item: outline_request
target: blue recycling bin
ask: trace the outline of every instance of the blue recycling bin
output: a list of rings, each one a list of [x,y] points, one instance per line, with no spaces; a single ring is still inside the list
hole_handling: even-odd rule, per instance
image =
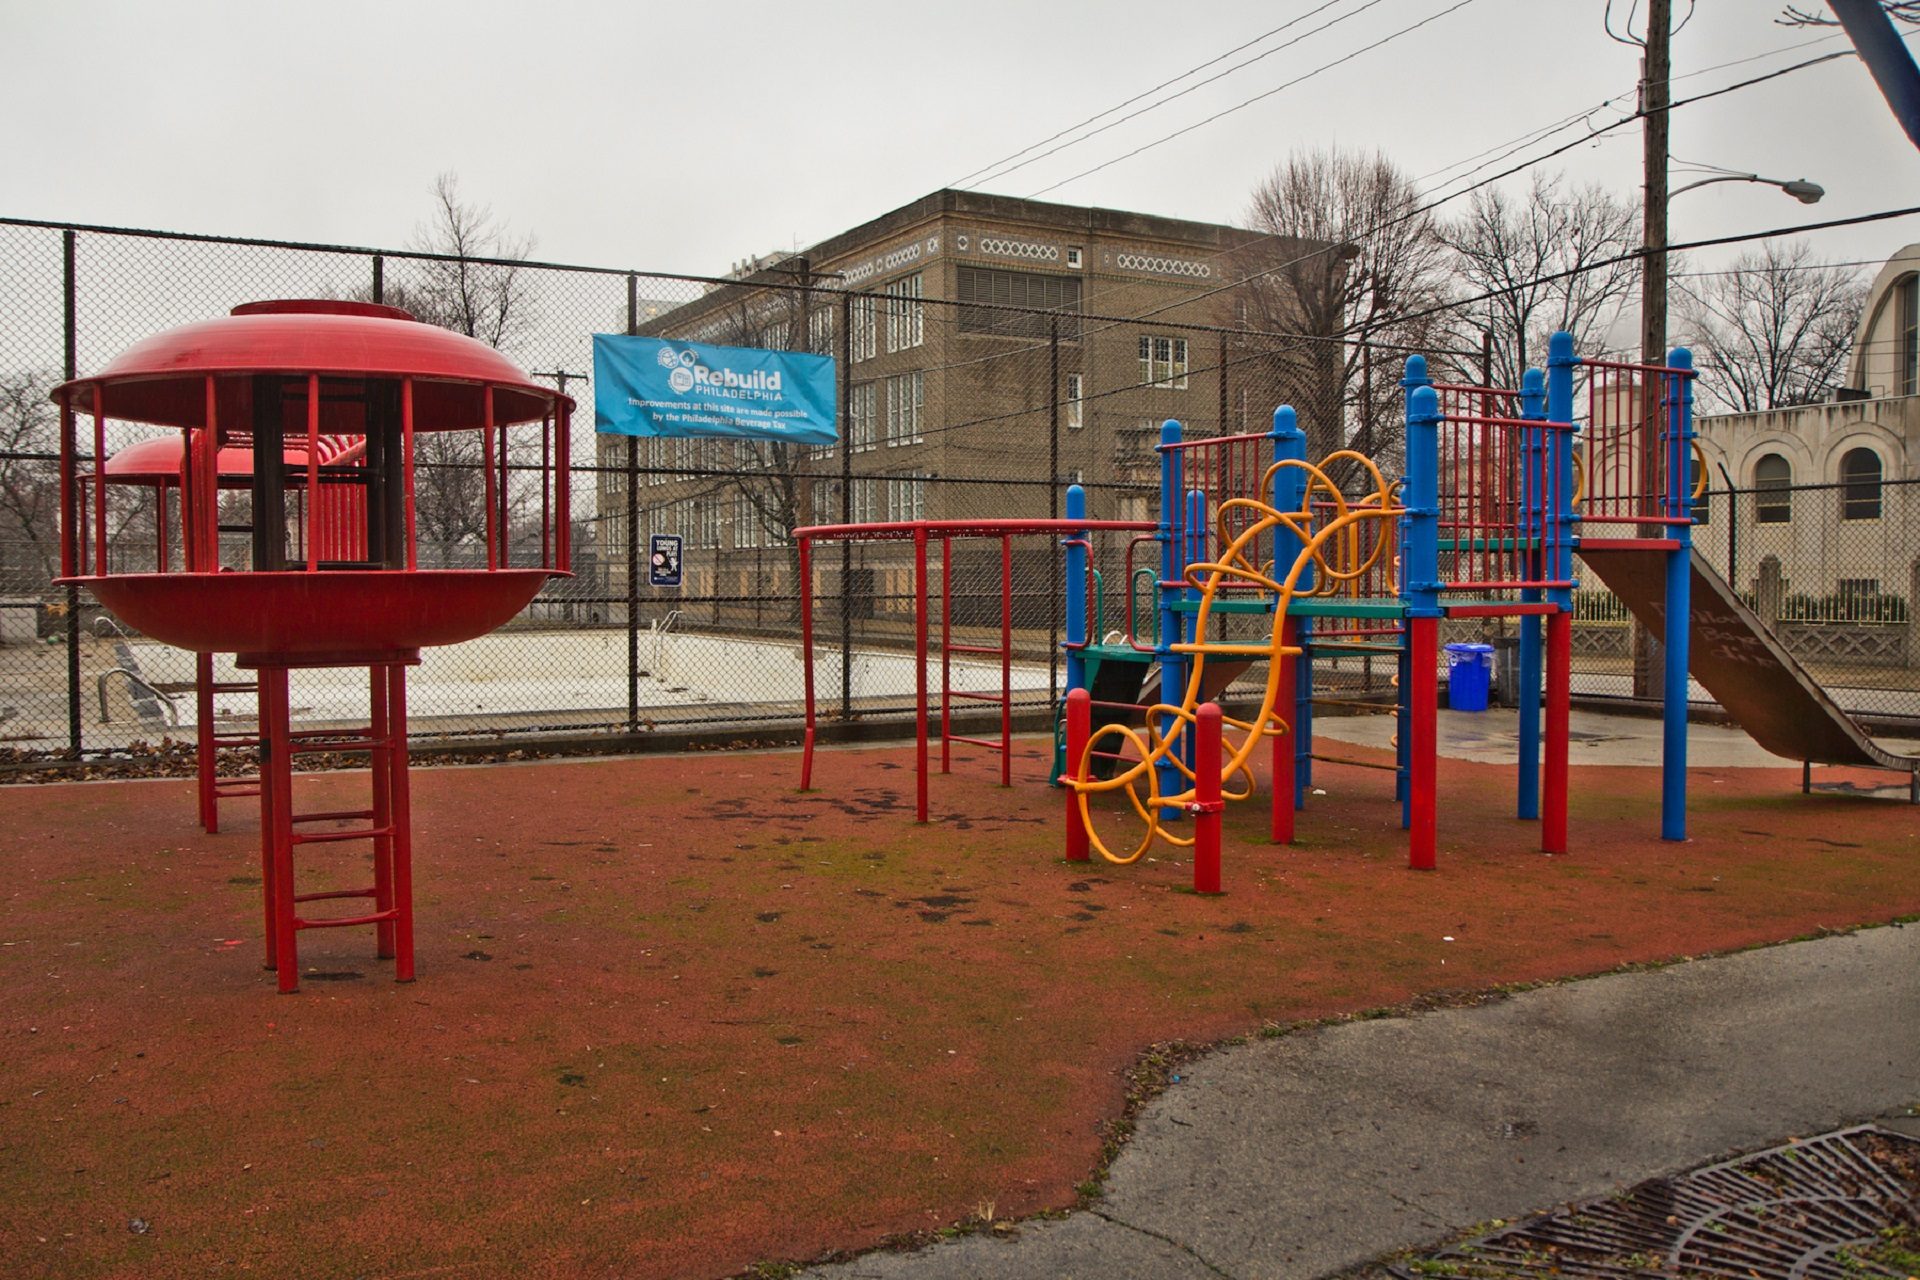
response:
[[[1487,710],[1493,660],[1494,646],[1486,643],[1451,643],[1444,646],[1448,664],[1448,699],[1450,708],[1457,711],[1480,712]]]

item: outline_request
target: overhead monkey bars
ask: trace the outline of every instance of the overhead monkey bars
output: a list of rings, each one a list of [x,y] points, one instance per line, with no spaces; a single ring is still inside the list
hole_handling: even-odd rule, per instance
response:
[[[939,542],[943,569],[951,570],[951,544],[957,539],[991,539],[1000,542],[1002,576],[1000,642],[998,647],[950,645],[951,574],[942,574],[942,772],[949,771],[951,743],[957,741],[1000,752],[1003,785],[1010,779],[1011,689],[1012,538],[1047,534],[1063,539],[1069,557],[1086,554],[1086,533],[1099,532],[1151,533],[1157,526],[1149,522],[1034,519],[984,519],[957,521],[915,521],[819,525],[796,529],[801,606],[805,711],[801,788],[810,789],[817,720],[814,650],[812,556],[814,542],[909,542],[913,543],[916,741],[916,821],[926,823],[929,811],[928,763],[930,728],[928,689],[929,621],[928,545]],[[1000,657],[1001,689],[997,698],[980,695],[970,700],[997,702],[1001,708],[1001,734],[998,744],[952,735],[949,715],[951,698],[949,653],[959,651]]]

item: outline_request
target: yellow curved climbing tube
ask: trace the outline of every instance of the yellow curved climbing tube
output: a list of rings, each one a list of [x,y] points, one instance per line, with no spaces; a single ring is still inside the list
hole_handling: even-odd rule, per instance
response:
[[[1284,512],[1255,497],[1232,498],[1217,509],[1219,558],[1187,565],[1182,580],[1200,592],[1192,642],[1170,645],[1172,651],[1190,656],[1190,670],[1179,703],[1162,702],[1146,709],[1144,725],[1108,724],[1091,734],[1074,774],[1062,780],[1073,789],[1090,844],[1108,861],[1123,865],[1137,861],[1157,839],[1181,848],[1193,842],[1167,829],[1158,817],[1163,809],[1181,809],[1195,801],[1195,769],[1218,767],[1226,801],[1246,800],[1254,793],[1251,758],[1265,734],[1285,730],[1275,711],[1281,699],[1281,660],[1302,650],[1283,644],[1284,627],[1293,598],[1350,594],[1369,572],[1392,563],[1396,525],[1402,513],[1389,483],[1369,457],[1343,449],[1316,465],[1290,459],[1269,466],[1255,493],[1272,494],[1274,477],[1285,467],[1306,472],[1300,509]],[[1225,739],[1221,761],[1184,763],[1181,739],[1193,732],[1208,658],[1266,658],[1269,664],[1260,710],[1250,721],[1224,717],[1223,724],[1243,734],[1238,742]],[[1271,629],[1264,643],[1210,640],[1209,627],[1216,597],[1226,583],[1263,589],[1274,598]],[[1144,831],[1129,853],[1115,853],[1094,829],[1088,809],[1089,796],[1124,788]],[[1358,464],[1374,484],[1363,499],[1349,499],[1327,474],[1330,467],[1343,461]],[[1139,758],[1107,780],[1092,777],[1091,760],[1109,739],[1111,752],[1129,744]],[[1157,766],[1168,762],[1189,784],[1178,795],[1162,793]],[[1272,532],[1275,561],[1263,567],[1252,562],[1250,550]],[[1297,550],[1284,578],[1273,574],[1289,536]],[[1229,526],[1251,513],[1251,522],[1230,538]],[[1315,571],[1310,589],[1299,584],[1308,569]]]

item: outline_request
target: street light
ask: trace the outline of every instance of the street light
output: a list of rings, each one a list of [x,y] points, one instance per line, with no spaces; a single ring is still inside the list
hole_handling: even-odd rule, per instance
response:
[[[1723,182],[1750,182],[1775,186],[1804,204],[1814,204],[1819,202],[1825,194],[1824,188],[1818,184],[1805,179],[1779,180],[1748,173],[1736,173],[1729,171],[1704,178],[1671,191],[1668,198],[1672,197],[1708,184]]]

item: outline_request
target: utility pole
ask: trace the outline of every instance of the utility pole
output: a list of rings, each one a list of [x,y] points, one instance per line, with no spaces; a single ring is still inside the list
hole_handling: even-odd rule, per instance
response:
[[[1664,366],[1667,344],[1669,107],[1671,0],[1649,0],[1639,99],[1643,125],[1643,243],[1641,364],[1648,366]],[[1643,373],[1639,380],[1641,421],[1645,426],[1639,472],[1650,486],[1658,464],[1657,424],[1661,412],[1659,380]],[[1652,634],[1636,622],[1632,636],[1633,696],[1650,698],[1661,685]],[[1664,536],[1664,530],[1656,529],[1642,536]]]

